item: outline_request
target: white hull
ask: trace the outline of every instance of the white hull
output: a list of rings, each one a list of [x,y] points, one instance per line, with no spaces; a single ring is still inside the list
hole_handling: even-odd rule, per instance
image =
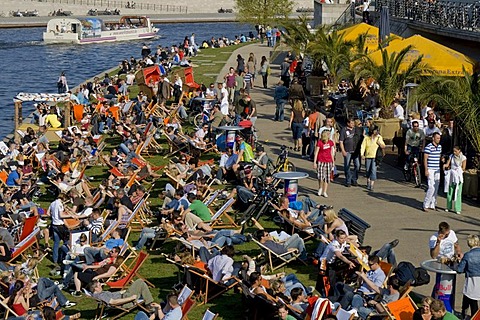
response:
[[[158,29],[152,26],[148,20],[148,26],[135,27],[127,28],[121,27],[115,30],[102,30],[98,29],[94,30],[84,30],[79,20],[65,19],[57,19],[50,21],[47,30],[43,34],[43,39],[46,44],[63,43],[82,44],[99,43],[147,39],[155,37]]]

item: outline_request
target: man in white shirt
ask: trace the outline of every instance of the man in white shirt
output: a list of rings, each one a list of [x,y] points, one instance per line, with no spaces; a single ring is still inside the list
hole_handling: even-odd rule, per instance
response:
[[[221,254],[209,259],[207,264],[210,271],[212,275],[213,280],[219,282],[229,283],[236,280],[230,278],[235,275],[233,264],[234,262],[232,258],[235,253],[234,246],[228,245],[221,250]]]
[[[130,86],[133,85],[135,78],[135,76],[133,72],[131,70],[126,76],[126,84]]]
[[[220,101],[220,110],[223,115],[228,115],[229,111],[229,96],[228,91],[225,87],[224,89],[223,83],[218,82],[218,90],[220,93],[221,94],[217,97]]]
[[[211,99],[216,99],[217,97],[217,90],[215,88],[213,83],[211,83],[206,89],[205,94],[206,98]]]
[[[394,112],[394,118],[396,118],[400,120],[404,120],[405,118],[404,113],[404,109],[401,105],[398,100],[394,100],[392,107]]]
[[[437,259],[442,258],[451,259],[456,256],[461,259],[464,256],[458,243],[458,239],[454,231],[449,229],[451,228],[447,222],[440,222],[438,232],[434,233],[430,238],[429,243],[430,251],[430,255],[433,259]]]

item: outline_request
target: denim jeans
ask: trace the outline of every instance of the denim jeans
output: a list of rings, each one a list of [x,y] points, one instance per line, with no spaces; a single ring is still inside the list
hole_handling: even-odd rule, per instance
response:
[[[305,294],[309,294],[310,293],[307,289],[298,279],[295,274],[289,274],[284,277],[284,278],[280,279],[284,282],[286,290],[285,294],[290,297],[290,293],[292,289],[297,288],[301,288]]]
[[[135,315],[134,320],[148,320],[150,319],[148,315],[143,311],[140,311]]]
[[[56,284],[51,280],[47,278],[39,278],[38,281],[37,288],[37,292],[38,296],[40,299],[40,301],[46,300],[50,300],[56,297],[58,302],[61,306],[65,306],[66,302],[68,301]]]
[[[255,195],[252,191],[247,188],[243,186],[238,186],[236,187],[237,193],[237,198],[241,200],[244,204],[248,204],[248,201],[254,198]]]
[[[362,319],[366,319],[370,313],[371,313],[375,310],[371,308],[368,308],[364,306],[365,302],[362,296],[355,294],[353,297],[351,305],[352,305],[352,308],[356,309],[360,318]]]
[[[101,261],[107,258],[107,255],[103,249],[104,248],[100,248],[88,247],[84,249],[84,253],[86,261],[86,264],[89,265],[94,264],[92,263],[96,261],[95,257],[99,257],[98,261]]]
[[[305,247],[304,241],[298,234],[294,234],[286,240],[284,244],[284,248],[288,249],[292,248],[297,249],[300,254],[300,259],[304,259],[303,260],[307,258],[306,248]]]
[[[234,234],[234,230],[219,230],[215,235],[215,237],[211,240],[212,244],[215,244],[219,246],[219,247],[223,247],[225,245],[232,245],[232,240],[231,238]]]
[[[283,99],[280,99],[276,100],[276,105],[275,120],[280,122],[284,121],[284,113],[285,105],[287,101]]]
[[[59,262],[59,254],[60,242],[61,240],[60,235],[58,231],[57,226],[52,225],[53,241],[54,239],[53,250],[52,255],[53,255],[52,259],[55,264]]]
[[[393,249],[391,244],[390,243],[386,243],[378,250],[374,252],[374,254],[383,260],[387,259],[388,263],[393,264],[391,265],[396,266],[396,257]]]
[[[375,160],[375,158],[366,158],[366,173],[367,179],[371,179],[369,180],[374,181],[377,179],[377,168]]]
[[[140,235],[139,239],[135,247],[136,250],[141,250],[149,239],[153,239],[155,236],[156,231],[154,229],[150,228],[143,228]]]
[[[351,184],[357,183],[358,178],[358,174],[360,167],[360,163],[358,155],[354,157],[352,153],[347,153],[347,154],[344,158],[344,169],[346,181],[346,184],[350,185]],[[353,171],[350,167],[351,162],[353,162]]]

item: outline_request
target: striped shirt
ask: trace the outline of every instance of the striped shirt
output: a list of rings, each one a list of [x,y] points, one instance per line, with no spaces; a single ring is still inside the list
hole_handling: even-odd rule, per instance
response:
[[[424,152],[426,154],[428,154],[427,164],[427,168],[430,169],[438,170],[440,167],[440,163],[442,150],[442,146],[440,145],[435,146],[432,142],[425,147]]]
[[[252,85],[251,84],[253,76],[251,73],[248,73],[244,75],[244,81],[246,85],[248,84]]]
[[[87,227],[92,233],[98,236],[101,232],[103,228],[103,222],[104,224],[103,217],[100,216],[98,219],[92,220],[88,226]]]

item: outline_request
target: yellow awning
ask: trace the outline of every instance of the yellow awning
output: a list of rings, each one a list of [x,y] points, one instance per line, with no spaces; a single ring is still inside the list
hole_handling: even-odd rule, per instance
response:
[[[422,62],[426,64],[440,75],[445,76],[463,76],[462,68],[464,67],[467,73],[473,74],[473,60],[461,53],[419,35],[415,35],[400,41],[395,41],[391,43],[385,48],[388,54],[400,51],[407,46],[412,45],[412,49],[407,54],[400,68],[401,72],[404,70],[423,53],[423,58]],[[380,50],[367,55],[376,65],[382,63],[382,58]]]
[[[379,32],[379,28],[365,23],[360,23],[344,29],[337,31],[344,35],[344,41],[354,41],[362,34],[366,34],[365,48],[366,47],[368,52],[372,52],[378,50]],[[391,36],[395,36],[393,33]]]

